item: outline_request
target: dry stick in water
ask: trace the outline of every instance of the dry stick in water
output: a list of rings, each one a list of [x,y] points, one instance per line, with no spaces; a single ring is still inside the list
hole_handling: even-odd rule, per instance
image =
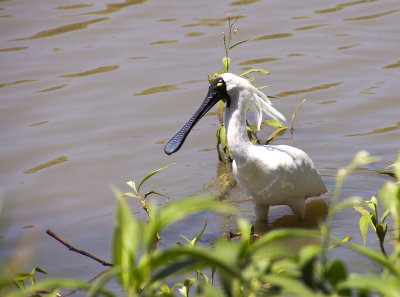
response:
[[[83,250],[78,249],[74,247],[56,234],[52,231],[48,229],[46,232],[48,234],[55,239],[64,245],[70,250],[76,252],[80,254],[88,257],[98,262],[104,266],[113,266],[113,264],[103,260]]]

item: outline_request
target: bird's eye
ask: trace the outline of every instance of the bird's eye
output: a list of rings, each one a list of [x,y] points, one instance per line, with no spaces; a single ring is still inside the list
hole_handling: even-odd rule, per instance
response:
[[[216,83],[218,84],[215,86],[220,87],[224,84],[222,82],[218,82],[220,83]]]

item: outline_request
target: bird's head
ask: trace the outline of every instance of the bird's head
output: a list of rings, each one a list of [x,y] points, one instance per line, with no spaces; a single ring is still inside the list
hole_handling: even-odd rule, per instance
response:
[[[265,95],[253,86],[245,79],[230,73],[224,73],[217,77],[211,84],[205,99],[201,105],[195,113],[179,132],[167,143],[164,149],[165,153],[169,155],[179,150],[191,130],[195,125],[219,100],[223,100],[228,108],[230,107],[232,99],[236,100],[239,98],[238,93],[245,94],[243,97],[255,106],[259,112],[258,122],[258,126],[260,125],[262,117],[262,109],[264,109],[268,114],[274,118],[284,118],[279,112],[274,109]],[[267,109],[268,106],[269,112]]]
[[[227,103],[228,107],[230,104],[230,97],[227,91],[227,85],[224,79],[225,73],[224,75],[219,76],[212,82],[210,86],[207,94],[203,102],[196,112],[184,126],[166,145],[164,149],[165,153],[169,155],[179,150],[186,138],[189,133],[196,123],[219,101],[222,100]]]

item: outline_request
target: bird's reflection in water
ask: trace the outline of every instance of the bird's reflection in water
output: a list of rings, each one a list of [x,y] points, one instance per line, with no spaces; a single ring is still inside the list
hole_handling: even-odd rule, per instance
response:
[[[276,229],[283,228],[293,228],[314,229],[318,227],[319,222],[324,221],[327,216],[328,212],[328,205],[326,201],[322,199],[315,199],[309,201],[306,206],[306,212],[304,220],[300,220],[293,214],[287,214],[273,219],[274,215],[273,216],[272,208],[269,214],[269,222],[265,220],[261,220],[257,219],[254,225],[255,233],[262,235],[269,231]]]

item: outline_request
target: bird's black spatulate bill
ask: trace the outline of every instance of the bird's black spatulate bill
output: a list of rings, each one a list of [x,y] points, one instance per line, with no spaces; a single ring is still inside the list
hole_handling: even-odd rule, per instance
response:
[[[165,153],[169,155],[179,150],[186,138],[190,131],[201,118],[220,100],[227,100],[229,105],[229,96],[226,90],[226,85],[224,81],[221,76],[217,77],[210,86],[206,97],[201,105],[196,112],[191,118],[184,126],[166,145],[164,149]]]
[[[179,132],[166,144],[164,150],[166,154],[170,155],[179,150],[191,130],[195,125],[212,107],[219,99],[216,102],[214,96],[210,96],[210,91],[207,96],[199,108],[195,113]]]

